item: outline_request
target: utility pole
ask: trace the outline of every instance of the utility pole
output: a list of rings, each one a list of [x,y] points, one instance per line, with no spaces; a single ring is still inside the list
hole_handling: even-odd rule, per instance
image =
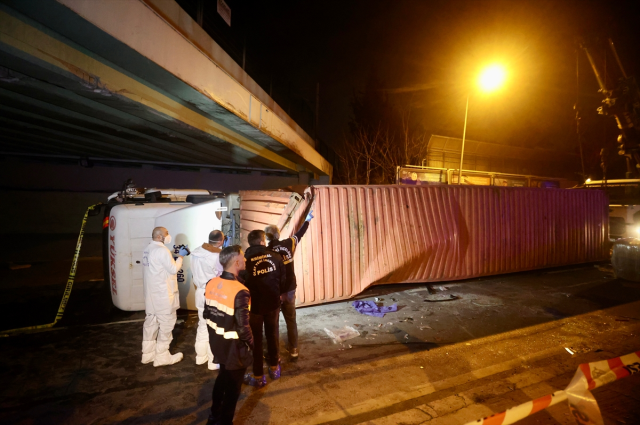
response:
[[[320,90],[319,86],[319,82],[317,82],[316,91],[315,113],[315,123],[314,128],[315,138],[317,142],[319,138],[319,90]]]
[[[467,97],[465,113],[465,118],[463,132],[462,144],[461,147],[460,164],[458,176],[458,185],[461,185],[462,179],[463,155],[464,157],[464,148],[466,136],[467,121],[468,113],[469,99],[470,95],[467,96]]]
[[[243,42],[242,62],[242,69],[245,70],[246,56],[246,37],[245,35]]]
[[[203,23],[204,5],[204,0],[198,0],[197,7],[197,11],[196,15],[197,19],[196,19],[198,24],[201,28],[203,27]]]

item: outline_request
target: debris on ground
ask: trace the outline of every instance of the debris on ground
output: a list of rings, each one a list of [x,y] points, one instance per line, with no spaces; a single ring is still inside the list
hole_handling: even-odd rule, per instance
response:
[[[613,274],[614,272],[612,265],[608,264],[603,266],[601,265],[597,265],[597,264],[593,266],[599,270],[599,271],[607,273]]]
[[[333,340],[333,342],[337,344],[356,337],[360,335],[360,332],[353,328],[349,326],[344,327],[339,329],[331,330],[324,328],[324,330],[329,337]]]
[[[393,312],[397,312],[397,303],[390,306],[379,306],[372,301],[353,301],[352,305],[359,313],[375,317],[382,318],[386,313]]]
[[[380,302],[384,301],[384,298],[379,297],[375,297],[375,302]]]
[[[565,348],[565,349],[569,354],[574,355],[574,353],[570,348],[566,347]]]
[[[443,298],[425,299],[424,302],[438,302],[451,301],[460,299],[460,297],[455,295],[450,295],[449,297]]]
[[[424,326],[420,326],[420,330],[428,329],[433,330],[433,328],[427,325],[422,325]]]
[[[184,323],[184,319],[177,319],[176,322],[176,324],[179,324]]]

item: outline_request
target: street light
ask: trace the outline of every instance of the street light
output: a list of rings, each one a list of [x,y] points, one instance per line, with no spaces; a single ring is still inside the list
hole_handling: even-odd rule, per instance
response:
[[[477,83],[479,88],[482,92],[488,93],[499,89],[505,82],[507,74],[505,68],[500,65],[494,64],[483,69],[479,75]],[[462,179],[462,172],[464,149],[466,134],[468,112],[470,93],[467,96],[465,112],[465,117],[462,142],[460,164],[458,176],[458,185],[461,185]]]

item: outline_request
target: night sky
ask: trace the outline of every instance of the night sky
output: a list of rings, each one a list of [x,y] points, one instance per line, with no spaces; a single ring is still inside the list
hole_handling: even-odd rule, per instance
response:
[[[467,138],[513,145],[539,147],[577,152],[578,144],[575,132],[576,72],[576,37],[595,40],[593,50],[600,65],[604,66],[604,44],[597,41],[612,37],[628,74],[637,75],[640,68],[640,19],[632,1],[496,1],[312,1],[252,2],[227,0],[232,12],[232,28],[226,28],[214,11],[215,1],[205,13],[218,38],[226,41],[235,58],[241,58],[242,40],[247,40],[247,72],[268,92],[271,86],[275,100],[287,111],[287,95],[292,93],[306,101],[309,116],[314,106],[316,83],[320,83],[320,137],[326,144],[335,146],[343,141],[350,114],[350,98],[373,77],[380,81],[380,87],[400,108],[410,108],[421,120],[426,133],[461,138],[466,96],[472,85],[473,77],[481,66],[494,61],[505,63],[510,71],[509,82],[501,92],[490,95],[471,94]],[[580,98],[587,173],[599,173],[599,150],[606,141],[612,145],[617,134],[614,118],[598,116],[596,110],[602,99],[586,57],[580,51]],[[607,52],[608,81],[613,86],[617,70],[611,55]],[[313,135],[312,119],[301,124]]]

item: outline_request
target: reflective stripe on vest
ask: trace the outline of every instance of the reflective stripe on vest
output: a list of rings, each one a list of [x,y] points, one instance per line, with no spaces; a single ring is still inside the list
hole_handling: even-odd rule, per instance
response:
[[[212,328],[212,329],[216,331],[216,334],[221,335],[226,339],[239,339],[239,337],[236,331],[226,331],[215,323],[208,319],[206,321],[208,326]]]

